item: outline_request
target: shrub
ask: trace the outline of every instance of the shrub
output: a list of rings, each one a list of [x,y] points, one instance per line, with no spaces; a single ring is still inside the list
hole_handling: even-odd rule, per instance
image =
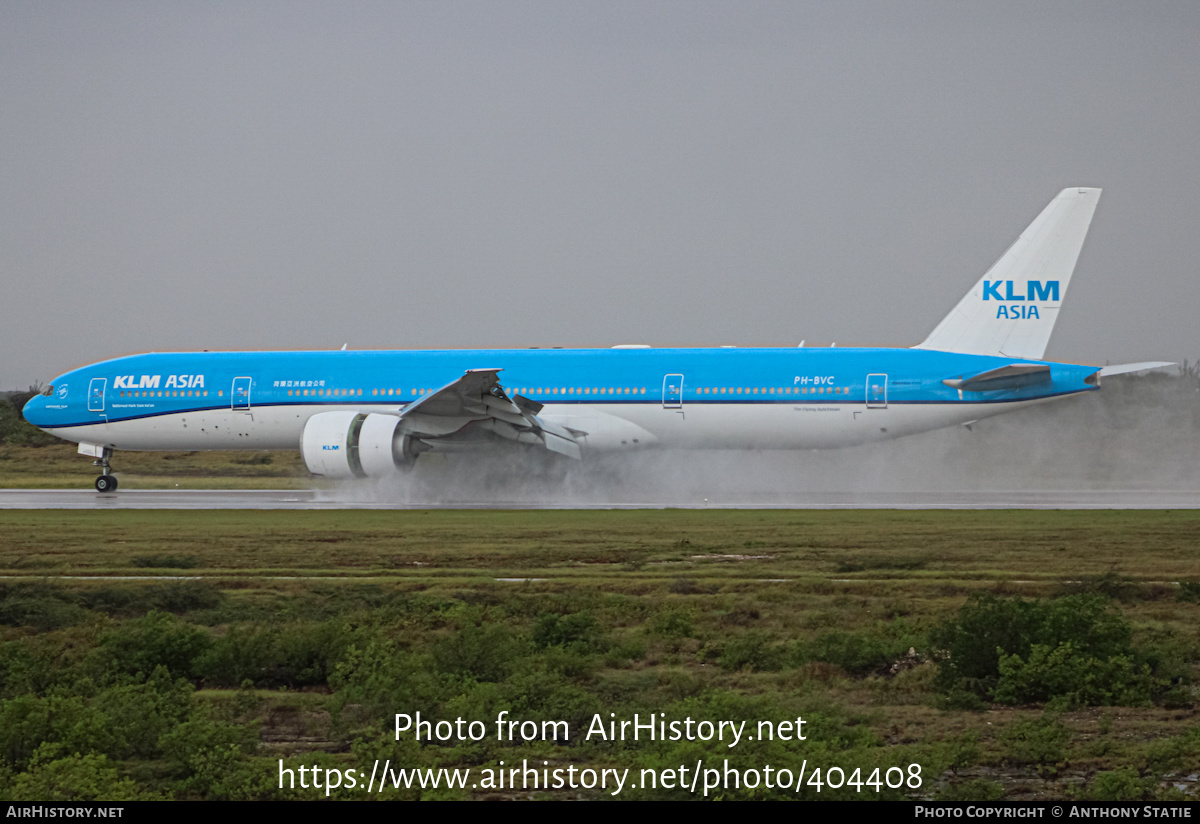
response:
[[[893,674],[901,669],[910,668],[923,659],[923,656],[909,655],[910,650],[928,648],[927,639],[921,634],[914,632],[904,620],[877,623],[873,628],[854,631],[835,630],[822,633],[810,643],[801,645],[800,656],[802,660],[820,661],[838,666],[846,672],[857,677],[864,677],[870,674]]]
[[[962,688],[991,699],[1001,677],[1001,661],[1012,656],[1029,663],[1035,644],[1051,651],[1070,643],[1071,656],[1059,655],[1059,664],[1064,666],[1074,656],[1103,661],[1132,656],[1130,625],[1119,615],[1109,610],[1105,599],[1094,595],[1076,595],[1045,601],[1029,601],[974,594],[954,618],[937,629],[930,635],[939,665],[939,685],[945,692]],[[1010,661],[1006,696],[1010,695],[1018,667]],[[1062,686],[1065,682],[1043,668],[1041,674],[1051,678],[1051,683]],[[1060,693],[1055,688],[1046,692],[1047,698]],[[1112,668],[1112,675],[1120,674],[1120,666]],[[1104,688],[1120,690],[1119,683]],[[1046,654],[1041,654],[1039,661],[1046,664]]]
[[[255,625],[234,627],[224,636],[215,640],[195,664],[195,672],[210,686],[236,687],[248,679],[257,687],[287,687],[291,688],[325,685],[337,661],[344,655],[346,643],[345,634],[339,623],[331,621],[319,624],[299,623],[270,628]]]
[[[1129,602],[1147,597],[1151,591],[1139,582],[1111,570],[1100,575],[1088,576],[1062,584],[1063,594],[1094,594],[1123,602]]]
[[[156,794],[142,789],[130,779],[120,777],[117,769],[103,754],[64,754],[62,746],[47,744],[40,748],[33,758],[28,770],[16,776],[13,781],[9,798],[19,801],[52,802],[107,801],[118,802],[160,799]]]
[[[94,647],[101,627],[92,624],[77,626],[66,630],[24,636],[5,643],[0,643],[0,697],[15,697],[26,694],[44,695],[54,690],[63,694],[93,694],[95,689],[96,668],[86,665],[95,661]]]
[[[107,673],[150,674],[160,665],[166,668],[172,677],[191,678],[196,659],[207,649],[211,642],[207,634],[166,612],[152,611],[141,618],[129,621],[101,635],[99,648],[95,651],[101,670]]]
[[[108,722],[108,731],[112,738],[108,754],[116,758],[141,757],[152,757],[158,753],[161,737],[184,721],[191,710],[193,687],[184,679],[171,680],[165,668],[159,666],[145,683],[113,687],[100,694],[95,702],[103,709]]]
[[[1037,718],[1024,719],[1006,727],[998,733],[997,737],[1005,746],[1005,759],[1014,765],[1035,765],[1041,775],[1057,773],[1057,765],[1065,761],[1070,731],[1059,719],[1057,714],[1048,712]]]
[[[811,660],[821,661],[836,665],[852,675],[863,676],[882,669],[886,669],[896,656],[892,655],[885,640],[869,632],[847,632],[836,631],[824,633],[817,637],[807,648],[807,657]]]
[[[432,654],[435,666],[439,671],[450,674],[471,676],[480,681],[491,682],[501,681],[507,676],[519,651],[519,646],[509,627],[499,624],[490,623],[481,625],[468,624],[450,636],[440,639],[433,644]]]
[[[736,636],[725,644],[718,659],[720,666],[724,669],[732,671],[743,669],[749,669],[757,671],[771,671],[780,669],[783,661],[783,647],[774,642],[771,635],[762,631],[752,630]]]
[[[1152,799],[1155,783],[1153,779],[1143,779],[1139,777],[1137,770],[1131,767],[1125,767],[1113,771],[1100,773],[1095,776],[1091,785],[1084,793],[1084,797],[1090,800],[1109,801],[1139,801]]]
[[[250,757],[258,748],[257,728],[231,725],[223,722],[199,719],[182,723],[162,738],[161,745],[167,760],[183,778],[179,786],[181,791],[190,797],[200,797],[215,800],[251,800],[271,793],[275,789],[274,774],[265,764],[251,761]]]
[[[29,626],[43,632],[68,626],[81,622],[87,615],[86,611],[70,601],[64,589],[40,583],[22,583],[0,586],[0,624],[15,627]]]
[[[225,636],[214,639],[205,651],[196,660],[194,670],[207,687],[235,687],[248,680],[259,686],[277,686],[272,676],[277,670],[279,659],[275,633],[271,629],[257,626],[233,626]]]
[[[1128,656],[1118,655],[1103,659],[1080,653],[1069,641],[1052,648],[1046,645],[1034,644],[1026,660],[1016,654],[1000,658],[1000,674],[994,693],[995,701],[1008,704],[1042,702],[1061,696],[1073,705],[1136,705],[1149,703],[1155,683],[1147,665],[1136,666]]]
[[[90,609],[118,616],[134,616],[143,615],[156,610],[178,614],[193,610],[213,608],[220,603],[222,596],[216,584],[205,581],[183,581],[165,584],[144,584],[112,585],[82,590],[78,596],[83,605]]]
[[[603,652],[608,646],[602,637],[593,615],[589,610],[565,615],[545,613],[539,617],[532,634],[532,641],[537,648],[556,646],[581,652]]]
[[[438,676],[430,670],[428,656],[407,652],[390,640],[364,633],[357,642],[349,646],[329,677],[330,686],[336,690],[335,708],[342,723],[353,729],[360,723],[377,730],[380,717],[390,718],[394,712],[422,712],[427,718],[437,711]]]
[[[110,743],[107,720],[100,710],[81,698],[72,696],[56,696],[45,698],[23,696],[0,703],[0,759],[19,770],[25,769],[39,748],[46,743],[62,744],[65,749],[72,752],[106,751]]]
[[[1177,597],[1180,602],[1200,603],[1200,582],[1194,581],[1181,581],[1179,585],[1180,589]]]
[[[692,637],[695,631],[692,613],[685,610],[669,609],[659,613],[651,620],[649,628],[653,633],[666,637],[681,638]]]

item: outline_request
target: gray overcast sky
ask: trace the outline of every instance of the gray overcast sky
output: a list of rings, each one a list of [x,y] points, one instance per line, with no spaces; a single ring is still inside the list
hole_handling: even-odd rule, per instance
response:
[[[4,285],[0,388],[20,387],[83,363],[137,351],[201,349],[394,348],[654,345],[910,345],[920,341],[1056,192],[1073,184],[1106,189],[1047,358],[1095,363],[1200,357],[1196,273],[1200,247],[1200,3],[725,2],[4,2],[0,7],[0,272]]]

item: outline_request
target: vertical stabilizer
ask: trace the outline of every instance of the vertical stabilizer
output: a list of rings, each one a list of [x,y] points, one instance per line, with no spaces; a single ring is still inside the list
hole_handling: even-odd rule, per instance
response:
[[[1101,192],[1098,188],[1073,187],[1062,191],[1043,211],[923,342],[914,348],[1035,360],[1042,358],[1059,312]]]

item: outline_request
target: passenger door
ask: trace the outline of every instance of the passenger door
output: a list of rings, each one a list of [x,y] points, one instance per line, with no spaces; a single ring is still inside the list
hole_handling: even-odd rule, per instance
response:
[[[682,409],[684,375],[675,373],[664,375],[662,403],[664,409]]]
[[[107,378],[94,378],[90,381],[88,397],[88,410],[92,412],[104,413],[105,409],[105,395]]]
[[[231,396],[231,408],[235,411],[249,411],[250,407],[250,393],[252,382],[251,377],[236,377],[233,381]]]

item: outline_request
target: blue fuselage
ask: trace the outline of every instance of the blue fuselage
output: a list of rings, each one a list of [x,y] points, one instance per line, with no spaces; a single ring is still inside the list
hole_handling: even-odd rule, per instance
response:
[[[690,447],[808,448],[849,445],[964,422],[1036,402],[1095,389],[1097,367],[1052,363],[1041,381],[963,390],[956,382],[1013,364],[1045,363],[913,349],[823,348],[722,348],[688,349],[621,348],[590,350],[495,350],[152,353],[112,359],[71,371],[56,378],[48,395],[35,397],[23,410],[28,421],[65,439],[126,449],[295,449],[307,417],[330,409],[397,414],[408,404],[458,379],[466,370],[497,369],[504,391],[542,404],[546,419],[560,419],[584,432],[590,414],[628,420],[652,435],[645,442]],[[606,449],[630,445],[596,437],[587,446]]]

